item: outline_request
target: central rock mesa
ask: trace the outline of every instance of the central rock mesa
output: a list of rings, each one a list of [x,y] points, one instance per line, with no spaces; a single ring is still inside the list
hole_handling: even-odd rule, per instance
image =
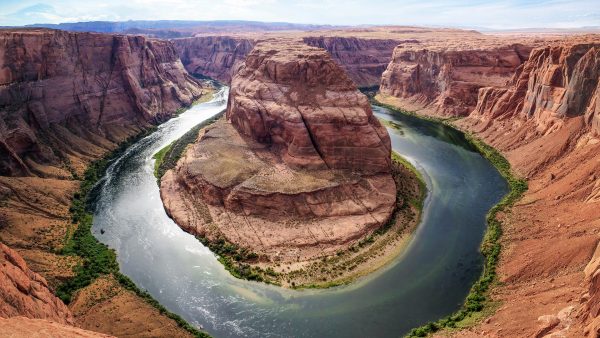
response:
[[[211,243],[226,241],[255,254],[261,262],[303,262],[330,255],[347,248],[388,221],[396,204],[396,186],[391,174],[390,139],[385,129],[374,116],[366,96],[359,92],[352,81],[324,50],[296,42],[267,41],[258,43],[239,67],[232,81],[226,117],[201,131],[195,143],[189,147],[174,169],[167,172],[161,182],[161,193],[166,209],[176,222],[187,231],[201,236]]]

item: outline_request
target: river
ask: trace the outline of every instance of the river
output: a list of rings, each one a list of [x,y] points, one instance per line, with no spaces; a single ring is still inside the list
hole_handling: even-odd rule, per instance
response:
[[[483,259],[478,249],[485,230],[485,214],[509,190],[506,182],[489,162],[472,149],[461,134],[446,126],[408,116],[393,116],[386,108],[372,107],[377,117],[394,121],[399,128],[389,129],[393,148],[417,167],[426,179],[429,192],[424,207],[422,220],[404,253],[386,267],[349,285],[322,290],[291,290],[261,283],[236,279],[227,272],[212,253],[191,235],[184,232],[167,216],[163,208],[153,170],[154,161],[152,155],[197,124],[223,110],[226,106],[227,90],[226,86],[209,102],[197,105],[160,126],[157,131],[134,144],[110,166],[105,177],[101,182],[95,208],[93,233],[102,242],[116,250],[121,271],[170,310],[216,337],[397,337],[415,327],[450,314],[459,308],[473,283],[482,272]]]

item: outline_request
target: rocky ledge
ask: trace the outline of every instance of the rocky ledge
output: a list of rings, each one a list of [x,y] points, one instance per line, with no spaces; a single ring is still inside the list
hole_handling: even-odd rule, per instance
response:
[[[389,221],[396,204],[396,185],[391,173],[390,140],[386,130],[373,115],[367,98],[357,90],[352,81],[324,50],[296,42],[267,41],[257,44],[233,77],[226,117],[201,131],[197,140],[185,153],[174,170],[169,170],[161,180],[161,194],[167,211],[182,228],[212,243],[228,242],[262,263],[292,263],[305,262],[336,253],[349,247]]]
[[[381,79],[381,93],[398,98],[402,106],[411,110],[422,111],[428,115],[447,116],[466,116],[477,106],[478,90],[483,87],[504,85],[511,77],[517,68],[526,60],[532,48],[526,45],[490,39],[483,41],[467,39],[453,45],[448,43],[440,44],[405,43],[396,47],[391,60]]]

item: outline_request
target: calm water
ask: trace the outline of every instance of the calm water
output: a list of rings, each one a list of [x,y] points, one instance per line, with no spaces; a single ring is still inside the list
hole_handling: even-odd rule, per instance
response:
[[[506,183],[490,163],[469,148],[461,134],[441,125],[412,118],[391,116],[385,108],[373,107],[377,116],[397,123],[401,130],[390,129],[393,148],[414,164],[426,176],[429,192],[422,221],[404,254],[387,267],[350,285],[331,289],[295,291],[232,278],[212,253],[192,236],[182,231],[164,212],[154,176],[152,155],[198,123],[221,111],[226,104],[227,91],[225,87],[216,100],[196,106],[164,124],[154,133],[132,146],[128,152],[111,166],[102,185],[95,212],[94,231],[96,237],[116,250],[122,271],[169,309],[217,337],[280,337],[284,336],[305,337],[337,336],[342,337],[396,337],[423,323],[448,315],[459,307],[473,282],[481,273],[482,257],[478,250],[485,227],[485,214],[507,191]]]

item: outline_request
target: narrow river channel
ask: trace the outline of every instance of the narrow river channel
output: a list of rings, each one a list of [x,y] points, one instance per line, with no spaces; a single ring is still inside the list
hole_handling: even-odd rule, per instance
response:
[[[264,284],[236,279],[227,272],[212,253],[191,235],[182,231],[165,213],[153,173],[153,154],[197,124],[223,110],[226,106],[227,88],[223,88],[211,102],[197,105],[160,126],[157,131],[136,143],[110,167],[101,184],[95,210],[93,232],[98,239],[116,250],[122,272],[166,307],[216,337],[398,337],[412,328],[447,315],[459,308],[474,281],[481,274],[483,259],[478,249],[484,233],[486,212],[508,191],[506,182],[489,162],[471,149],[461,134],[446,126],[412,117],[391,115],[385,108],[373,107],[377,117],[393,121],[399,128],[389,129],[394,149],[416,166],[425,176],[429,190],[422,220],[405,252],[385,268],[349,285],[325,290],[290,290]]]

